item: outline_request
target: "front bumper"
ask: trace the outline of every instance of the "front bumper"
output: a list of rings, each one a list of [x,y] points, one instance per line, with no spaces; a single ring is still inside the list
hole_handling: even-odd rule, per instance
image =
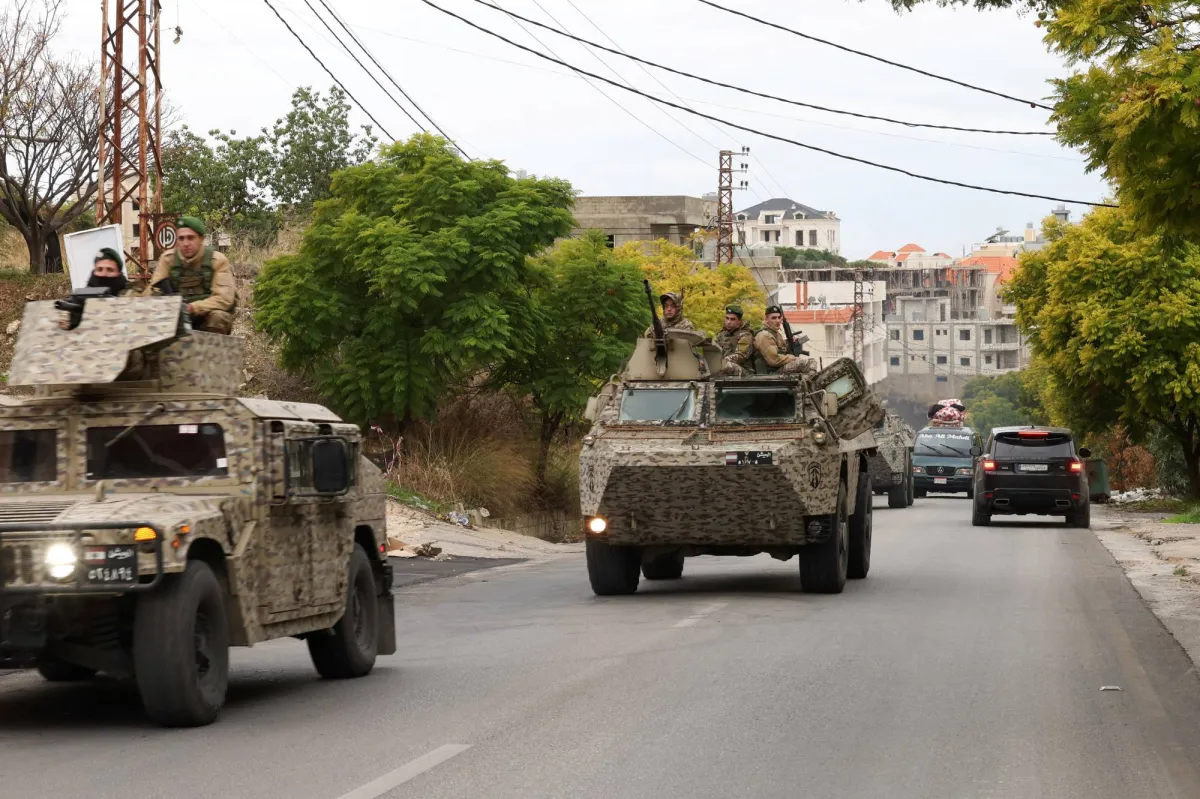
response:
[[[933,476],[926,474],[914,474],[914,486],[916,490],[933,493],[940,492],[953,493],[969,491],[974,477],[970,475],[961,475]]]
[[[985,492],[979,499],[982,507],[991,513],[998,514],[1064,515],[1081,510],[1088,505],[1088,497],[1077,490],[1065,488],[1049,488],[1041,489],[1033,488],[1005,489],[1001,488]]]
[[[86,522],[0,523],[0,599],[18,595],[51,595],[118,594],[149,591],[157,587],[164,576],[163,531],[153,523],[138,521],[102,522]],[[97,546],[114,545],[135,547],[137,567],[133,582],[117,584],[91,582],[83,555],[84,537],[88,532],[128,530],[130,541],[96,542]],[[59,581],[50,577],[44,568],[43,557],[48,547],[59,543],[69,543],[74,550],[77,558],[73,579]],[[153,541],[137,542],[133,540],[134,530],[147,527],[156,533]],[[153,556],[153,571],[145,567],[145,554]]]

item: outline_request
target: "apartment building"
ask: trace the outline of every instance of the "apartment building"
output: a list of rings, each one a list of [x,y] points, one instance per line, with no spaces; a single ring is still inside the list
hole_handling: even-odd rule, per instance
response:
[[[734,213],[734,221],[738,243],[746,245],[765,244],[779,246],[825,250],[837,254],[840,250],[841,239],[840,232],[841,221],[833,211],[821,211],[788,198],[774,198]]]
[[[794,333],[805,333],[810,338],[806,348],[811,355],[826,364],[841,357],[854,358],[854,283],[845,281],[781,283],[774,294],[775,301],[782,307]],[[886,285],[883,281],[864,282],[864,328],[862,360],[860,366],[869,385],[878,385],[888,378],[886,328],[883,323]]]

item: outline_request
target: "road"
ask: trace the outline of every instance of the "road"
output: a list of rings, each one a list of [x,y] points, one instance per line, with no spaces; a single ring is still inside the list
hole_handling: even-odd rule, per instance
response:
[[[878,498],[872,575],[837,597],[799,594],[795,565],[766,559],[690,559],[681,582],[648,584],[634,597],[596,599],[589,589],[581,558],[512,565],[411,585],[398,598],[399,651],[365,680],[325,684],[316,679],[299,642],[280,642],[236,653],[229,705],[217,725],[197,730],[162,730],[144,722],[131,693],[110,682],[87,687],[46,685],[25,674],[0,678],[0,795],[7,797],[193,797],[301,799],[611,797],[824,797],[1126,799],[1200,796],[1200,681],[1181,649],[1146,608],[1092,533],[1039,521],[972,529],[965,499],[929,497],[907,510],[889,511]]]

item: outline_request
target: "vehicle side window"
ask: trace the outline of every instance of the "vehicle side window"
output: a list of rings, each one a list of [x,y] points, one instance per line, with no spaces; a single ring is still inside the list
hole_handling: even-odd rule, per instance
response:
[[[53,429],[22,430],[0,431],[0,483],[51,482],[57,480],[57,431]]]
[[[87,479],[138,479],[213,476],[228,476],[228,466],[223,429],[217,423],[190,424],[145,425],[132,427],[93,427],[86,430],[87,460]]]

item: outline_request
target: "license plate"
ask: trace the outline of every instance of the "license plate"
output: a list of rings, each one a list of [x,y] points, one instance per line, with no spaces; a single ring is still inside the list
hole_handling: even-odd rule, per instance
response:
[[[747,452],[727,452],[725,458],[725,464],[729,466],[762,465],[772,465],[773,461],[773,453],[770,451],[751,451]]]
[[[1048,464],[1021,464],[1021,470],[1025,472],[1048,472]]]
[[[97,585],[132,585],[136,583],[138,576],[136,547],[127,545],[109,545],[84,547],[84,564],[88,584]]]
[[[947,484],[947,478],[943,477],[937,477],[933,479],[935,484]]]

